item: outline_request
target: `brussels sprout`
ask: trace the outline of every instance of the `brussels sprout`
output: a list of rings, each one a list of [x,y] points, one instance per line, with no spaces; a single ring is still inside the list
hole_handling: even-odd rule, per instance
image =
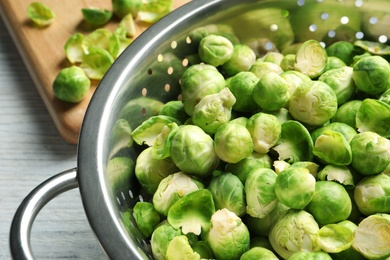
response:
[[[135,169],[135,165],[134,161],[130,158],[126,157],[116,157],[109,160],[107,164],[106,172],[110,186],[116,195],[120,198],[121,195],[123,192],[128,200],[129,198],[126,193],[130,188],[130,183],[134,176]]]
[[[327,62],[327,55],[326,51],[322,45],[318,41],[314,40],[308,40],[303,43],[298,50],[296,54],[295,64],[294,65],[294,69],[304,74],[309,76],[311,78],[315,78],[324,72]]]
[[[316,180],[313,175],[311,175],[308,169],[299,167],[290,167],[280,172],[277,176],[274,187],[276,196],[279,201],[285,205],[291,208],[296,209],[302,209],[306,207],[310,202],[314,196],[316,184]]]
[[[252,236],[254,235],[257,236],[267,238],[267,242],[269,243],[268,238],[268,236],[272,226],[277,222],[280,217],[287,213],[290,208],[279,202],[278,201],[276,206],[269,214],[262,218],[254,217],[248,214],[244,216],[244,221],[250,231]],[[251,245],[253,241],[251,239]]]
[[[339,122],[344,123],[355,129],[356,129],[356,115],[359,108],[362,102],[361,100],[350,100],[340,106],[339,107],[336,113],[332,119],[331,117],[331,122]]]
[[[302,252],[297,252],[292,255],[287,259],[292,260],[332,260],[331,256],[328,253],[320,251],[315,252],[311,252],[301,251]]]
[[[201,190],[196,190],[189,193],[175,202],[169,209],[167,216],[168,221],[175,229],[181,228],[183,234],[192,233],[196,235],[200,235],[202,231],[208,231],[210,224],[210,220],[215,211],[213,197],[210,191],[206,189],[199,189]]]
[[[389,138],[390,136],[390,127],[389,129],[390,121],[390,105],[384,102],[379,100],[366,98],[362,102],[357,111],[356,116],[356,126],[359,132],[363,132],[370,131],[374,132],[384,137]]]
[[[226,209],[216,210],[211,219],[211,228],[206,237],[206,241],[208,242],[214,253],[217,259],[233,260],[238,258],[245,252],[249,250],[250,242],[250,235],[248,230],[246,226],[238,216]]]
[[[317,176],[318,180],[325,181],[334,181],[341,184],[347,189],[351,189],[355,187],[354,177],[352,171],[346,166],[340,166],[332,165],[328,164],[330,165],[325,165],[325,167],[321,169]]]
[[[120,151],[125,148],[130,147],[133,145],[133,139],[131,138],[131,134],[132,130],[128,122],[124,119],[118,119],[115,123],[111,130],[110,137],[110,153],[109,158],[111,158]]]
[[[235,44],[233,47],[233,52],[229,60],[226,61],[222,66],[223,71],[229,76],[233,76],[240,72],[249,71],[250,67],[255,63],[256,59],[256,55],[252,49],[248,46],[243,44]]]
[[[256,237],[251,237],[250,246],[250,248],[256,247],[260,247],[268,249],[272,251],[273,253],[273,250],[271,245],[267,237],[263,237],[255,236]]]
[[[268,52],[260,58],[261,61],[274,63],[280,66],[281,66],[281,61],[283,60],[284,56],[282,53],[274,51],[270,51]]]
[[[247,71],[242,71],[231,77],[226,80],[226,87],[230,89],[230,90],[236,98],[236,102],[233,106],[233,110],[240,112],[251,112],[257,110],[259,107],[253,98],[253,90],[255,86],[259,79],[257,77],[254,73]]]
[[[327,60],[327,64],[325,69],[324,72],[326,72],[330,70],[337,69],[347,66],[342,60],[336,57],[332,56],[328,56]]]
[[[272,115],[276,116],[281,124],[285,123],[287,121],[292,120],[292,118],[288,110],[288,109],[284,108],[284,107],[274,111],[267,111],[267,113]]]
[[[281,74],[283,71],[283,69],[278,65],[274,63],[269,62],[265,62],[258,59],[251,67],[249,71],[253,73],[260,79],[262,76],[267,74],[271,72],[276,72],[274,73]]]
[[[85,98],[90,88],[91,84],[90,80],[85,73],[83,69],[74,65],[70,67],[61,69],[61,70],[56,77],[53,82],[52,86],[55,97],[63,101],[75,103],[79,102]]]
[[[207,95],[217,93],[221,91],[225,86],[225,79],[221,73],[214,67],[210,65],[206,64],[197,64],[193,65],[186,69],[181,78],[182,101],[183,101],[185,110],[188,115],[192,115],[195,106],[201,99]]]
[[[271,229],[269,235],[269,239],[272,246],[278,255],[285,259],[287,259],[297,252],[302,251],[316,252],[320,250],[318,243],[318,236],[319,226],[311,214],[303,210],[296,210],[292,209],[279,219]]]
[[[182,234],[180,230],[181,229],[176,229],[171,226],[166,220],[156,227],[156,228],[152,234],[150,242],[152,252],[154,259],[159,260],[167,260],[167,259],[166,255],[169,244],[172,240],[174,237],[183,235]]]
[[[290,97],[296,89],[304,82],[309,82],[312,80],[308,76],[300,72],[292,70],[288,71],[285,71],[280,74],[280,76],[284,79],[285,79],[289,86],[289,87]]]
[[[286,71],[290,71],[294,70],[294,67],[296,56],[295,54],[288,54],[284,56],[280,63],[280,67],[286,72]]]
[[[387,259],[390,255],[389,239],[390,235],[390,214],[374,214],[363,219],[359,224],[357,228],[354,233],[353,248],[359,252],[364,256],[369,259]]]
[[[82,47],[82,43],[85,37],[82,33],[76,32],[68,38],[64,46],[64,48],[65,54],[67,58],[72,64],[76,63],[80,63],[84,54],[84,51]]]
[[[135,22],[132,14],[130,13],[126,15],[120,20],[120,21],[118,25],[119,28],[123,28],[126,37],[134,37],[136,34]]]
[[[303,43],[304,42],[296,42],[298,43],[294,43],[287,46],[281,50],[281,53],[285,56],[289,54],[293,54],[295,55],[300,47]]]
[[[82,8],[81,10],[83,18],[86,22],[93,26],[102,26],[108,22],[111,18],[112,16],[112,12],[108,10],[104,9],[96,8],[87,7],[89,8]]]
[[[246,213],[246,208],[245,191],[243,183],[241,182],[239,178],[231,173],[227,172],[214,177],[210,182],[208,188],[212,194],[216,209],[218,210],[224,208],[225,208],[234,213],[240,217]]]
[[[32,3],[28,5],[27,12],[27,16],[32,20],[33,24],[39,27],[44,27],[49,25],[52,24],[56,16],[52,9],[43,3],[41,2],[32,2]]]
[[[236,163],[230,163],[226,164],[225,170],[226,172],[230,172],[237,176],[244,185],[248,174],[253,170],[259,168],[271,168],[272,161],[271,157],[267,154],[265,153],[261,153],[253,152],[251,155]]]
[[[281,132],[281,125],[277,117],[273,115],[261,112],[255,114],[250,117],[247,123],[247,128],[252,136],[253,142],[253,148],[255,152],[262,153],[267,153],[272,147],[276,145],[280,138]]]
[[[295,167],[304,168],[310,171],[308,172],[315,177],[316,178],[317,178],[319,166],[317,163],[310,161],[298,161],[291,164],[290,167]]]
[[[152,203],[148,202],[138,202],[134,205],[133,210],[133,212],[134,218],[138,228],[145,237],[150,237],[152,234],[155,228],[160,222],[160,215],[156,209],[154,207]]]
[[[267,216],[276,206],[278,202],[274,187],[276,179],[279,176],[271,169],[263,168],[259,168],[249,173],[245,182],[245,187],[246,201],[247,205],[246,210],[249,215],[253,217],[263,218]]]
[[[105,74],[111,66],[113,64],[114,60],[113,56],[106,50],[100,47],[92,46],[88,48],[88,53],[84,54],[80,66],[84,71],[85,73],[90,79],[101,80]]]
[[[193,250],[191,246],[188,238],[184,235],[179,235],[181,236],[176,236],[169,242],[166,253],[166,258],[170,260],[200,260],[201,258],[199,254]]]
[[[189,174],[202,178],[208,177],[215,168],[216,168],[220,161],[214,149],[214,140],[199,127],[192,125],[185,125],[180,127],[172,138],[171,147],[171,159],[181,170]]]
[[[145,0],[147,1],[142,1],[140,8],[137,14],[137,18],[139,21],[148,23],[152,24],[156,22],[163,17],[169,13],[173,10],[173,0]]]
[[[241,255],[240,260],[278,260],[278,257],[270,250],[265,248],[259,247],[253,247]]]
[[[301,122],[313,126],[321,126],[333,117],[336,113],[338,105],[337,102],[337,97],[334,91],[330,86],[323,82],[319,81],[312,81],[310,82],[304,82],[295,90],[290,99],[289,106],[289,110],[292,117]]]
[[[368,176],[359,181],[356,186],[354,190],[354,198],[360,212],[365,215],[370,215],[378,213],[390,213],[390,204],[389,200],[390,192],[390,176],[383,174],[378,174],[376,175]]]
[[[353,57],[359,53],[357,49],[355,47],[353,43],[346,41],[337,41],[326,47],[326,52],[327,50],[328,57],[336,57],[340,59],[348,66],[352,64],[353,62]]]
[[[140,153],[136,160],[135,173],[137,179],[145,191],[150,194],[154,194],[157,189],[160,182],[169,175],[174,173],[179,170],[173,162],[168,158],[162,160],[153,158],[153,147],[148,147]]]
[[[236,163],[249,156],[253,153],[253,141],[250,133],[245,126],[240,125],[236,124],[225,123],[219,127],[215,133],[214,138],[214,145],[215,151],[219,158],[224,161],[228,163]]]
[[[353,68],[348,66],[344,66],[339,68],[329,70],[325,72],[320,76],[318,80],[324,82],[330,86],[334,91],[337,97],[338,106],[350,100],[355,92],[355,84],[352,78]]]
[[[242,126],[245,126],[246,127],[248,120],[248,118],[243,116],[235,118],[228,122],[231,124],[238,124]]]
[[[153,203],[156,210],[161,214],[167,216],[170,208],[179,200],[183,197],[190,193],[204,188],[204,185],[199,181],[193,178],[182,172],[177,172],[167,176],[160,182],[156,191],[153,196]]]
[[[338,253],[347,249],[351,247],[353,239],[353,231],[346,227],[338,224],[327,224],[320,228],[318,233],[319,237],[318,239],[318,243],[320,247],[324,252],[331,253]]]
[[[390,159],[390,140],[383,137],[373,132],[368,131],[357,134],[350,142],[352,153],[352,161],[351,165],[356,171],[363,175],[373,175],[381,173],[389,165]]]
[[[145,144],[152,147],[157,137],[161,132],[164,126],[165,126],[171,123],[181,124],[179,121],[172,117],[161,115],[156,115],[158,116],[153,116],[144,121],[141,125],[134,129],[132,133],[132,137],[135,142],[140,145]]]
[[[324,130],[315,140],[313,137],[314,146],[313,150],[313,154],[321,161],[329,164],[338,165],[349,165],[352,161],[352,154],[351,147],[347,139],[340,133],[335,131],[329,130]]]
[[[276,72],[270,72],[263,75],[259,80],[253,89],[253,97],[256,103],[263,109],[267,111],[274,111],[286,106],[289,101],[290,97],[289,86],[287,82]]]
[[[315,184],[315,191],[314,195],[312,199],[305,209],[314,216],[319,225],[323,225],[335,223],[345,220],[349,217],[352,209],[352,203],[350,198],[347,192],[343,186],[335,182],[327,181],[317,181]]]
[[[198,53],[202,61],[208,64],[212,65],[216,67],[222,65],[232,58],[233,52],[234,47],[230,40],[222,36],[210,34],[201,39],[198,49]]]
[[[171,145],[172,139],[179,127],[175,122],[173,122],[164,126],[161,130],[160,134],[157,135],[154,142],[153,141],[152,150],[152,155],[154,159],[164,159],[170,157],[171,153]]]
[[[282,128],[280,141],[272,149],[276,151],[279,155],[278,160],[285,160],[290,163],[301,161],[311,161],[313,157],[313,141],[308,131],[302,124],[297,121],[293,120],[288,120],[281,125],[281,129]]]
[[[234,34],[232,27],[226,24],[209,24],[204,26],[198,27],[189,32],[189,36],[191,40],[191,42],[198,46],[201,40],[205,37],[211,34],[218,35],[225,35],[230,34],[230,35]]]
[[[202,128],[206,133],[210,134],[214,134],[221,125],[230,121],[232,108],[236,100],[229,88],[223,88],[219,93],[211,94],[205,96],[198,102],[194,108],[192,115],[192,123]]]
[[[115,59],[132,43],[132,39],[131,39],[126,36],[127,32],[123,26],[118,26],[112,34],[109,40],[109,44],[108,49],[111,54]]]
[[[389,105],[390,105],[390,89],[387,90],[379,96],[378,100],[383,102]]]
[[[122,18],[128,14],[130,14],[135,18],[137,15],[140,9],[142,4],[142,0],[112,0],[112,5],[113,11],[117,17]]]
[[[353,66],[353,79],[358,90],[359,90],[370,95],[379,95],[385,91],[390,88],[390,67],[389,62],[380,56],[368,56],[370,57],[365,57],[356,62]]]
[[[182,101],[178,100],[173,100],[165,103],[164,104],[161,109],[159,113],[159,115],[163,115],[172,117],[178,120],[183,123],[189,118],[189,117],[188,113],[187,115],[184,109],[184,105]]]

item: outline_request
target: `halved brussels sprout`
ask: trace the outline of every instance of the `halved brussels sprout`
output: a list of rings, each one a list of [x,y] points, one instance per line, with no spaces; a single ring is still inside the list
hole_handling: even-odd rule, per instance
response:
[[[323,46],[318,41],[314,40],[307,40],[301,45],[296,54],[295,60],[294,69],[304,74],[309,76],[311,78],[315,78],[323,73],[326,67],[327,61],[327,53]]]
[[[390,105],[382,101],[374,99],[366,98],[362,102],[357,111],[356,116],[356,126],[359,132],[371,131],[376,133],[384,137],[389,138],[390,136]]]

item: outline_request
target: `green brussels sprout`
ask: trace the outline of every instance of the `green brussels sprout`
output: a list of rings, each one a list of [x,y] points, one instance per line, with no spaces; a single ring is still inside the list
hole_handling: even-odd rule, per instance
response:
[[[233,47],[233,52],[230,59],[223,64],[222,63],[222,68],[225,73],[229,76],[233,76],[240,72],[249,71],[250,67],[255,63],[256,59],[256,55],[254,51],[248,46],[243,44],[235,44]]]
[[[329,181],[317,181],[315,184],[315,190],[314,195],[312,199],[305,209],[311,214],[313,215],[318,224],[322,226],[325,225],[339,222],[347,219],[351,213],[352,207],[352,203],[350,197],[344,187],[340,184],[335,182]]]
[[[353,65],[353,79],[355,83],[357,89],[361,91],[370,95],[380,95],[385,91],[390,88],[390,66],[387,60],[380,56],[370,56],[362,58]]]
[[[390,136],[390,130],[389,126],[390,122],[390,105],[382,101],[374,99],[366,98],[362,102],[357,111],[356,116],[356,126],[359,132],[371,131],[376,133],[384,137],[389,138]]]
[[[259,107],[253,98],[253,90],[255,86],[259,79],[257,77],[254,73],[247,71],[242,71],[231,77],[226,80],[226,87],[230,89],[230,90],[236,98],[236,102],[234,104],[232,110],[240,112],[251,112],[257,110]]]
[[[237,124],[225,123],[219,127],[215,133],[214,138],[214,145],[215,151],[219,158],[224,161],[228,163],[236,163],[251,155],[253,152],[253,141],[250,133],[245,126]]]
[[[368,131],[357,134],[350,142],[352,153],[352,161],[351,165],[357,172],[363,175],[373,175],[381,173],[389,165],[390,159],[390,140],[383,137],[373,132]]]
[[[143,123],[133,130],[132,135],[133,140],[139,145],[145,144],[152,147],[157,137],[161,132],[164,126],[165,126],[171,123],[181,124],[181,122],[172,117],[161,115],[156,115],[158,116],[153,116],[144,121]]]
[[[245,223],[250,231],[252,236],[254,235],[257,236],[267,238],[267,242],[269,243],[268,238],[268,236],[272,226],[277,222],[280,217],[287,213],[290,208],[279,202],[278,201],[276,206],[269,214],[262,218],[254,217],[248,214],[243,217]],[[251,239],[251,245],[253,241]]]
[[[322,251],[329,253],[338,253],[347,249],[351,247],[353,239],[353,231],[345,226],[334,223],[335,224],[328,224],[321,227],[318,233],[319,237],[318,239],[318,243]]]
[[[328,253],[320,251],[313,252],[307,251],[300,251],[302,252],[297,252],[292,255],[287,259],[292,260],[332,260],[331,256]]]
[[[260,58],[261,61],[274,63],[280,66],[281,66],[281,61],[283,60],[284,56],[282,53],[274,51],[270,51],[268,52]]]
[[[291,96],[289,104],[289,109],[291,116],[302,123],[313,126],[320,126],[324,124],[333,117],[336,113],[338,105],[337,102],[337,97],[334,91],[330,86],[323,82],[319,81],[303,82],[294,92]]]
[[[135,169],[135,175],[141,186],[146,192],[153,195],[156,191],[160,182],[169,175],[179,171],[175,164],[172,162],[170,158],[162,159],[163,160],[153,158],[153,147],[148,147],[139,154],[136,160]]]
[[[326,51],[322,45],[318,41],[314,40],[306,40],[300,47],[297,52],[294,65],[294,69],[308,76],[313,79],[317,77],[323,73],[326,67],[328,57]]]
[[[240,217],[246,213],[246,202],[244,185],[237,176],[232,174],[233,173],[226,172],[215,177],[211,180],[208,187],[214,199],[215,207],[217,210],[225,208],[234,213]]]
[[[220,209],[215,212],[211,218],[211,226],[210,230],[207,234],[206,239],[213,251],[217,259],[221,259],[230,260],[238,259],[242,254],[248,250],[250,245],[250,235],[247,227],[238,216],[226,209]]]
[[[201,99],[207,95],[217,93],[221,91],[225,86],[225,79],[221,73],[214,67],[210,65],[206,64],[197,64],[189,67],[182,75],[181,80],[182,100],[184,104],[184,108],[187,114],[191,116],[193,112],[195,106]]]
[[[196,235],[200,235],[202,231],[208,231],[210,227],[210,220],[215,211],[213,197],[210,191],[206,189],[200,189],[191,192],[186,195],[175,202],[169,209],[167,216],[167,220],[173,227],[177,229],[181,228],[183,234],[192,233]]]
[[[114,59],[118,58],[121,53],[134,41],[126,36],[127,32],[124,26],[118,26],[112,34],[110,38],[109,39],[109,43],[108,50],[110,53],[114,58]]]
[[[253,148],[255,152],[262,153],[267,153],[272,147],[276,145],[280,138],[281,132],[281,124],[276,116],[269,114],[260,112],[255,114],[250,117],[247,123],[247,128],[252,136],[253,142]]]
[[[319,226],[311,214],[303,210],[299,210],[291,209],[277,221],[271,229],[269,235],[269,239],[272,246],[276,253],[285,259],[287,259],[297,252],[302,251],[315,252],[320,251],[318,243],[318,236]]]
[[[232,58],[233,52],[234,47],[231,41],[223,36],[210,34],[201,39],[198,49],[198,53],[201,60],[206,63],[212,65],[216,67],[222,65]]]
[[[164,159],[170,157],[171,153],[171,147],[172,139],[179,127],[175,122],[172,122],[162,127],[160,134],[157,135],[153,143],[152,148],[152,157],[155,159]]]
[[[292,71],[294,70],[294,66],[296,57],[296,54],[288,54],[282,57],[284,58],[280,61],[280,66],[285,72],[288,71]]]
[[[133,15],[130,13],[121,18],[121,19],[118,25],[118,28],[123,28],[126,37],[134,37],[136,34],[136,27]]]
[[[194,108],[192,115],[192,123],[202,128],[206,133],[210,134],[214,134],[221,125],[230,121],[231,117],[232,108],[236,100],[229,88],[223,88],[219,93],[211,94],[205,96],[198,102]]]
[[[376,175],[368,176],[359,181],[356,186],[354,190],[354,199],[359,210],[362,214],[366,215],[370,215],[378,213],[390,213],[390,204],[389,200],[390,192],[390,176],[381,173]]]
[[[253,152],[252,154],[247,157],[236,163],[227,163],[225,169],[226,172],[230,172],[237,176],[244,185],[248,174],[253,170],[259,168],[271,168],[272,160],[270,156],[266,153],[261,153]]]
[[[255,63],[251,66],[252,67],[248,70],[253,73],[260,79],[262,76],[267,74],[271,72],[276,72],[274,73],[281,74],[283,71],[283,69],[278,65],[274,63],[262,61],[259,59],[255,61]]]
[[[164,103],[164,104],[159,112],[159,115],[163,115],[175,118],[176,119],[183,123],[189,118],[189,117],[188,113],[187,115],[184,109],[184,105],[182,101],[178,100],[174,100]]]
[[[141,4],[140,8],[137,14],[137,18],[139,21],[147,23],[152,24],[156,22],[163,17],[169,13],[173,10],[173,0],[149,0],[145,1],[142,1]]]
[[[354,233],[354,238],[353,242],[352,247],[359,252],[365,257],[369,259],[388,259],[390,256],[390,250],[389,243],[390,231],[389,227],[390,225],[390,214],[375,214],[367,217],[360,222],[357,228]]]
[[[137,15],[140,9],[142,4],[142,0],[112,0],[112,5],[113,11],[117,17],[122,18],[128,14],[130,14],[135,18]]]
[[[215,151],[213,139],[200,128],[200,127],[192,125],[182,125],[177,131],[173,137],[171,143],[171,159],[181,170],[189,174],[202,178],[208,177],[218,165],[220,160]]]
[[[344,66],[339,68],[329,70],[325,72],[320,76],[318,80],[324,82],[330,86],[334,91],[337,97],[337,101],[339,106],[344,103],[351,99],[355,92],[355,84],[353,78],[352,80],[353,69],[352,67]]]
[[[204,188],[204,185],[199,181],[182,172],[177,172],[167,176],[160,182],[156,191],[153,196],[153,204],[156,210],[162,215],[167,216],[172,205],[185,196],[190,193]]]
[[[330,70],[337,69],[347,66],[342,60],[336,57],[332,56],[328,56],[327,61],[326,67],[325,68],[324,73]]]
[[[52,86],[55,97],[63,101],[75,103],[79,102],[84,99],[89,91],[91,85],[91,81],[85,73],[83,69],[74,65],[70,67],[61,69],[61,70],[56,77],[53,82]]]
[[[326,47],[326,52],[327,50],[328,57],[336,57],[340,59],[348,66],[352,64],[353,62],[353,57],[359,53],[359,52],[353,43],[346,41],[337,41]]]
[[[250,216],[254,217],[263,218],[267,216],[276,207],[278,202],[277,197],[275,193],[275,183],[278,176],[272,169],[264,168],[260,168],[254,170],[248,174],[245,183],[246,205],[246,211]]]
[[[359,108],[362,102],[361,100],[350,100],[343,104],[339,106],[339,107],[335,115],[331,118],[331,122],[339,122],[344,123],[355,129],[356,129],[356,115]]]
[[[180,229],[176,229],[171,226],[167,221],[163,221],[160,225],[159,224],[153,232],[150,241],[152,252],[154,259],[159,260],[167,260],[166,254],[167,252],[168,247],[173,238],[182,235]]]
[[[270,72],[263,75],[256,84],[253,89],[253,98],[256,103],[263,109],[267,111],[274,111],[286,106],[289,101],[290,97],[289,86],[286,80],[283,79],[278,73],[274,72]]]
[[[313,131],[312,131],[311,135],[313,140],[315,140],[326,131],[334,131],[339,133],[343,135],[345,139],[349,142],[353,139],[357,133],[357,131],[352,127],[344,123],[338,122],[333,122],[328,124],[327,124]]]
[[[101,80],[105,74],[111,66],[113,64],[114,60],[113,56],[106,50],[100,47],[92,46],[88,48],[88,53],[84,54],[80,66],[84,71],[87,76],[91,79],[97,80]]]
[[[48,26],[53,23],[53,22],[56,17],[56,16],[53,10],[42,2],[32,2],[32,3],[28,5],[27,12],[27,16],[32,20],[33,24],[39,27],[43,27]]]
[[[338,165],[333,165],[329,164],[324,166],[320,171],[317,176],[317,179],[323,181],[334,181],[342,185],[347,189],[351,189],[355,187],[354,175],[348,166]]]
[[[93,26],[102,26],[108,22],[111,18],[112,16],[112,12],[106,9],[104,9],[88,7],[89,8],[82,8],[81,10],[83,18],[87,23]]]
[[[261,247],[253,247],[240,256],[240,260],[278,260],[278,258],[271,250]]]
[[[308,130],[300,123],[294,120],[289,120],[281,124],[281,128],[282,128],[280,141],[272,149],[278,153],[278,160],[285,160],[289,163],[292,163],[300,161],[311,161],[313,157],[313,141]]]
[[[297,167],[288,167],[288,168],[280,172],[277,176],[274,187],[276,196],[279,201],[285,205],[291,208],[296,209],[304,209],[310,202],[314,196],[316,184],[316,180],[314,176],[310,174],[309,170],[307,168]]]
[[[288,70],[290,71],[285,71],[280,74],[281,77],[288,83],[290,95],[291,96],[298,87],[304,82],[309,82],[311,81],[310,77],[300,72],[292,70]]]
[[[84,39],[84,34],[77,32],[76,32],[68,38],[64,46],[64,48],[65,54],[67,58],[72,64],[79,63],[82,61],[82,58],[84,54],[84,51],[82,47],[82,43]]]
[[[148,202],[138,202],[134,205],[133,210],[133,215],[138,228],[141,232],[146,238],[151,236],[155,228],[160,222],[160,215],[156,209],[154,207],[152,203]]]
[[[184,235],[179,235],[181,236],[176,236],[169,242],[166,253],[166,258],[170,260],[200,260],[201,258],[199,254],[193,250],[190,244],[188,237]]]

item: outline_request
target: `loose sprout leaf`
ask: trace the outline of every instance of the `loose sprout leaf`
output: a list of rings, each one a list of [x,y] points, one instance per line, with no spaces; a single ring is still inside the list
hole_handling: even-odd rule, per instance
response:
[[[54,20],[56,16],[52,9],[50,8],[46,5],[41,2],[33,2],[28,6],[27,13],[28,16],[34,24],[40,27],[44,27],[50,25]]]
[[[148,23],[154,23],[167,14],[173,10],[173,1],[171,0],[144,0],[141,6],[137,17],[140,21]]]
[[[82,43],[82,47],[84,51],[84,53],[88,54],[89,52],[89,48],[92,47],[99,47],[104,49],[107,50],[109,49],[109,41],[112,35],[111,31],[105,28],[98,28],[90,33],[89,35],[85,36]]]
[[[108,10],[104,9],[96,8],[82,8],[81,10],[84,20],[90,24],[94,26],[102,26],[108,22],[111,18],[112,16],[112,12]]]
[[[354,45],[363,49],[367,51],[372,54],[377,55],[390,55],[390,46],[380,42],[369,41],[365,40],[359,40],[355,41]]]
[[[123,27],[126,33],[126,36],[129,37],[134,37],[136,33],[136,31],[135,22],[133,16],[130,14],[128,14],[122,18],[118,26]]]
[[[104,49],[100,47],[95,47],[93,46],[88,49],[88,53],[83,55],[82,63],[80,64],[81,68],[83,68],[86,74],[90,79],[101,80],[105,74],[114,62],[114,59],[110,53]]]
[[[161,130],[161,133],[157,135],[152,147],[153,148],[152,153],[152,154],[155,159],[162,159],[166,158],[170,156],[171,141],[176,131],[179,127],[177,123],[173,122],[171,123],[165,124]]]
[[[177,236],[172,239],[169,244],[167,250],[167,259],[174,260],[200,260],[201,258],[199,254],[193,250],[190,244],[190,242],[187,236],[183,235],[179,236]]]
[[[116,58],[132,43],[132,39],[126,37],[126,32],[124,27],[122,26],[118,26],[117,28],[111,36],[109,40],[109,44],[108,49],[114,58]]]
[[[82,58],[84,54],[84,49],[82,48],[82,44],[85,36],[81,33],[77,32],[68,38],[65,44],[64,48],[67,59],[72,63],[78,63],[82,62]]]
[[[324,252],[333,253],[338,253],[347,249],[351,247],[353,239],[353,232],[348,228],[341,225],[335,224],[328,224],[322,227],[321,227],[318,233],[319,237],[318,242],[320,247]]]

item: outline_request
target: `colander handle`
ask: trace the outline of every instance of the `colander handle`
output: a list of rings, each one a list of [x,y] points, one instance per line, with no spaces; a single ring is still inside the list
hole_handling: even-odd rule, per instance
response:
[[[43,182],[28,194],[26,198],[21,203],[16,212],[11,225],[10,240],[10,249],[13,259],[34,259],[34,257],[31,248],[30,238],[31,228],[36,216],[39,212],[47,203],[60,194],[67,191],[78,187],[77,172],[76,168],[71,169],[57,174]]]

